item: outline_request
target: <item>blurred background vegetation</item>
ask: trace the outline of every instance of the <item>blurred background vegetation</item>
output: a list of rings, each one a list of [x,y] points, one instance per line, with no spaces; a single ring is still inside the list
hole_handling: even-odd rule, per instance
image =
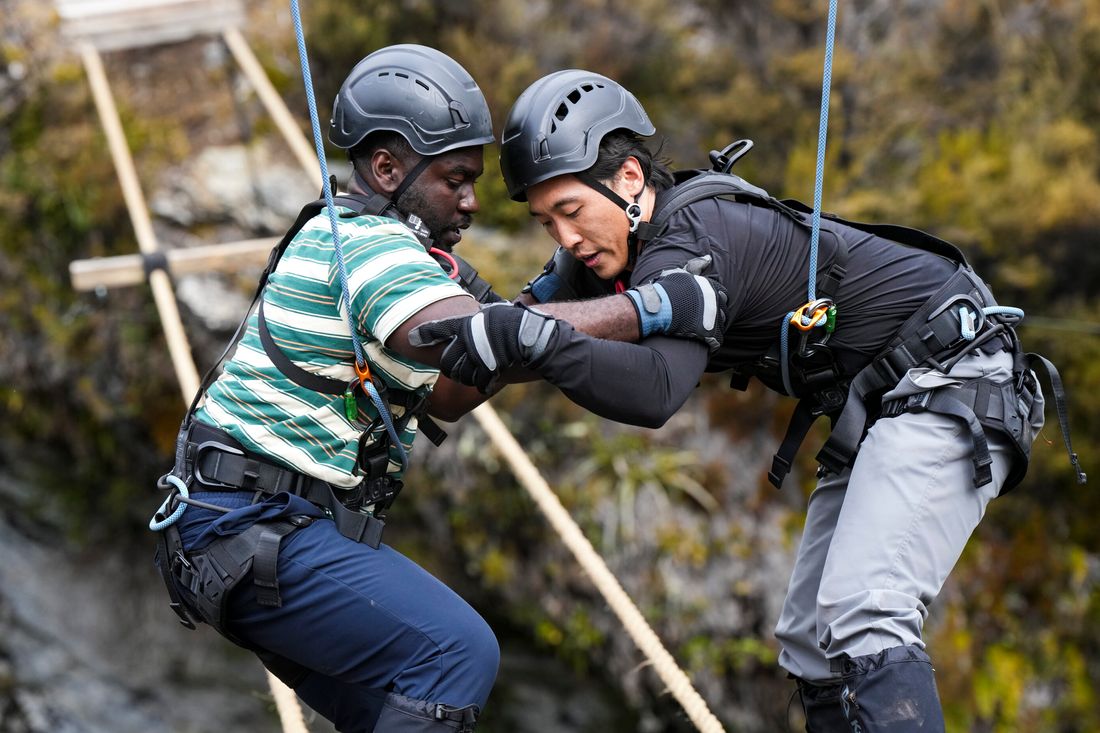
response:
[[[1024,345],[1056,362],[1071,396],[1070,417],[1085,471],[1100,476],[1095,436],[1100,434],[1100,192],[1100,0],[841,1],[824,207],[851,219],[889,221],[926,229],[960,244],[1003,302],[1025,308]],[[164,471],[180,415],[178,392],[148,291],[139,287],[95,296],[72,292],[66,270],[71,259],[136,252],[137,248],[78,58],[60,39],[48,4],[0,0],[0,354],[0,462],[40,490],[23,508],[80,544],[127,536],[138,541],[152,504],[151,479]],[[812,479],[809,443],[798,480],[777,495],[765,486],[764,467],[792,406],[758,390],[732,394],[721,381],[706,381],[679,420],[660,431],[625,430],[590,417],[542,385],[503,394],[497,404],[586,530],[630,581],[628,587],[727,720],[743,720],[732,711],[755,706],[759,730],[782,718],[784,702],[766,691],[785,690],[770,633]],[[812,200],[826,0],[693,1],[633,0],[402,2],[317,0],[302,4],[321,118],[347,70],[367,52],[393,42],[438,46],[467,66],[488,97],[498,131],[514,98],[540,75],[565,67],[589,68],[614,77],[636,93],[655,122],[663,152],[680,168],[705,165],[707,151],[744,136],[756,141],[738,173],[778,196]],[[1095,680],[1100,679],[1100,493],[1072,481],[1051,409],[1024,486],[993,505],[932,612],[929,640],[951,730],[1088,731],[1100,729]],[[424,495],[411,501],[436,532],[410,532],[405,550],[485,605],[499,603],[498,619],[583,674],[605,674],[603,660],[630,647],[475,432],[460,422],[454,463],[423,458]],[[254,103],[244,117],[234,106],[230,66],[191,52],[189,66],[171,49],[123,52],[107,58],[128,138],[147,187],[206,146],[238,143],[274,134]],[[526,209],[507,200],[491,148],[479,190],[485,239],[507,236],[505,248],[469,241],[462,252],[505,292],[515,292],[550,254],[550,241],[529,227]],[[290,107],[309,126],[286,3],[255,1],[244,31]],[[687,602],[668,578],[650,579],[645,568],[664,562],[709,578],[706,593]],[[653,682],[621,682],[631,703],[679,726]],[[209,365],[226,333],[208,333],[192,318],[192,337],[201,369]],[[752,582],[716,571],[734,558],[744,568],[777,570]],[[739,625],[723,637],[708,616],[731,607]],[[759,529],[777,517],[786,531],[777,537]]]

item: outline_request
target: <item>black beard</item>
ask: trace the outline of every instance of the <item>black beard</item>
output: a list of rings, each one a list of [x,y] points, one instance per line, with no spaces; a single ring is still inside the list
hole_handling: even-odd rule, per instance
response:
[[[456,228],[450,220],[445,220],[435,214],[429,202],[418,185],[414,183],[401,197],[397,205],[400,212],[407,217],[414,214],[420,218],[433,241],[438,241],[443,233]]]

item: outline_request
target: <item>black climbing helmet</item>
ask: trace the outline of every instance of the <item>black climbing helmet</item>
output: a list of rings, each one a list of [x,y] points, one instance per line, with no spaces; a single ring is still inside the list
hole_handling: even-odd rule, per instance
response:
[[[574,69],[555,72],[536,81],[517,99],[508,116],[502,136],[500,163],[509,195],[515,201],[525,201],[528,187],[559,175],[585,171],[596,162],[600,143],[605,135],[613,130],[626,129],[643,136],[654,135],[655,128],[635,96],[615,81],[594,72]]]
[[[494,141],[490,112],[481,90],[468,72],[449,56],[433,48],[411,44],[401,44],[380,49],[361,60],[346,78],[337,94],[330,123],[329,140],[342,149],[351,149],[372,132],[383,130],[394,131],[403,136],[417,153],[428,157],[464,147],[488,144]]]

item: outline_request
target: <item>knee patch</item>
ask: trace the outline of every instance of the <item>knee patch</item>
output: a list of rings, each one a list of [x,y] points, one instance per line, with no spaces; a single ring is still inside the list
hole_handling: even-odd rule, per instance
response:
[[[920,648],[911,645],[890,648],[876,654],[843,659],[844,672],[841,685],[841,708],[853,731],[864,733],[906,733],[918,731],[925,733],[944,733],[944,722],[930,658]]]

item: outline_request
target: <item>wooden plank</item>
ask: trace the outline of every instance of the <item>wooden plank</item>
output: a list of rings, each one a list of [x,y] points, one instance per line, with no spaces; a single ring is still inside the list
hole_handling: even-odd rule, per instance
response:
[[[306,174],[317,180],[321,179],[319,162],[316,151],[276,90],[242,34],[235,28],[227,28],[223,33],[224,40],[238,64],[248,79]]]
[[[90,43],[101,51],[153,45],[185,40],[198,35],[215,35],[227,28],[239,26],[244,22],[243,8],[238,1],[229,0],[56,0],[58,11],[62,21],[62,32],[66,37]]]
[[[143,253],[152,254],[159,250],[150,217],[100,56],[93,46],[84,42],[80,49],[83,62],[93,94],[94,102],[102,124],[140,249]],[[190,352],[190,347],[182,325],[174,292],[167,274],[161,271],[154,271],[150,276],[149,281],[164,328],[169,349],[185,402],[189,403],[199,388],[199,377]]]
[[[164,252],[169,274],[173,276],[211,272],[235,273],[248,266],[262,266],[266,263],[271,250],[279,242],[278,238],[261,238],[242,241],[170,250]],[[131,286],[145,282],[145,256],[138,254],[77,260],[70,263],[69,270],[73,288],[78,291],[87,291],[102,287]]]

